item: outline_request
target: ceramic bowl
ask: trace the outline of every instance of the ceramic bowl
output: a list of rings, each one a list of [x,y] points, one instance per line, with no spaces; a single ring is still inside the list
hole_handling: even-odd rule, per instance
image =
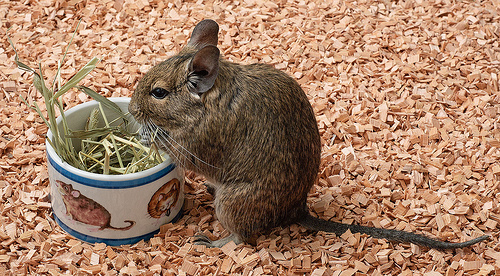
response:
[[[104,243],[115,246],[125,244],[129,244],[148,239],[158,233],[160,226],[167,223],[176,221],[182,213],[181,211],[184,199],[184,173],[165,153],[166,161],[152,168],[140,172],[122,175],[106,175],[87,172],[76,168],[61,160],[49,143],[46,142],[52,208],[54,217],[59,226],[71,235],[86,242],[95,243]],[[99,106],[97,101],[91,101],[76,106],[64,112],[70,129],[75,130],[82,130],[92,109]],[[131,98],[109,98],[123,110],[127,110]],[[113,112],[104,108],[106,115],[110,121],[117,117]],[[61,127],[61,116],[56,123]],[[52,134],[49,130],[47,136],[52,139]]]

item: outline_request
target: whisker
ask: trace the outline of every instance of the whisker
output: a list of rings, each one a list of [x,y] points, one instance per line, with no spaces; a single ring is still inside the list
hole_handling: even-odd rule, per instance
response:
[[[165,142],[169,144],[171,149],[173,149],[180,154],[179,155],[183,157],[183,161],[184,160],[190,163],[194,166],[199,170],[201,171],[201,169],[195,162],[191,160],[190,155],[190,154],[187,150],[187,154],[177,148],[172,142],[174,141],[171,137],[165,136],[165,134],[164,133],[160,133],[159,138],[156,140],[162,143],[162,145],[166,147],[166,146]]]
[[[167,133],[153,123],[149,123],[147,128],[150,128],[150,132],[153,132],[152,128],[154,128],[154,133],[155,131],[158,135],[156,137],[155,141],[161,143],[161,145],[165,148],[169,150],[179,163],[181,165],[185,167],[185,163],[180,160],[179,156],[176,155],[172,150],[172,149],[176,151],[179,155],[183,157],[183,159],[188,161],[198,169],[201,171],[201,168],[189,158],[189,155],[187,155],[177,148],[172,142],[172,141],[176,143],[176,144],[180,146],[179,143],[175,142],[175,140],[170,137]],[[189,151],[182,147],[187,153],[193,156]],[[167,142],[170,146],[169,148],[166,144]]]
[[[226,173],[218,167],[211,164],[203,160],[195,155],[177,141],[171,137],[169,133],[160,127],[155,124],[151,119],[139,125],[141,125],[139,132],[141,137],[141,142],[148,144],[155,143],[167,152],[180,166],[185,167],[188,162],[194,166],[201,174],[205,170],[200,167],[201,163],[202,164],[209,167],[214,168],[219,170],[219,175],[223,175]],[[199,161],[198,165],[195,161]]]
[[[188,159],[187,158],[186,156],[173,147],[178,153],[184,157],[183,160],[180,159],[178,155],[174,153],[171,148],[167,146],[164,139],[157,139],[157,141],[156,142],[161,144],[163,148],[169,151],[170,155],[174,157],[178,164],[182,166],[182,167],[186,167],[185,164],[184,160]],[[172,144],[168,141],[165,141],[167,142],[170,144]]]
[[[193,157],[198,161],[208,166],[213,168],[220,169],[218,167],[208,163],[203,160],[199,158],[184,147],[176,141],[173,139],[171,137],[166,131],[160,128],[155,125],[159,130],[161,134],[163,134],[177,145],[183,150],[187,152],[189,155]]]
[[[163,149],[167,151],[167,154],[173,158],[179,165],[183,166],[184,164],[178,157],[170,148],[165,145],[161,139],[156,139],[157,137],[156,136],[157,132],[150,122],[146,122],[145,124],[142,124],[140,130],[141,142],[147,145],[150,145],[156,141],[153,140],[156,140],[161,143]]]

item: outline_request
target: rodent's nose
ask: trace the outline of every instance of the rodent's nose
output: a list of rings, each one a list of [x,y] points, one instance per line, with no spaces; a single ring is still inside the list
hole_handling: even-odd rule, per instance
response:
[[[129,104],[128,109],[129,113],[133,115],[135,117],[136,113],[137,115],[138,109],[138,105],[136,100],[135,102],[132,98]]]

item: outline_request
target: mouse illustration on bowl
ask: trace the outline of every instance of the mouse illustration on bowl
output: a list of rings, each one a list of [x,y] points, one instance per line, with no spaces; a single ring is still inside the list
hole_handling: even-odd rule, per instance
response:
[[[135,225],[135,221],[125,220],[124,222],[130,225],[123,227],[115,227],[110,225],[111,221],[111,214],[102,205],[80,193],[80,191],[73,188],[72,184],[67,184],[60,180],[56,180],[60,193],[66,209],[66,214],[76,221],[86,224],[100,227],[99,230],[109,229],[127,231]]]

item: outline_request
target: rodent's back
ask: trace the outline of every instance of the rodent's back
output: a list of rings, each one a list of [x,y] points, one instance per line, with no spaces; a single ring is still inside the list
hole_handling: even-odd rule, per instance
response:
[[[254,182],[255,186],[247,187],[251,189],[272,191],[273,195],[281,204],[275,208],[281,208],[286,213],[287,209],[297,208],[296,204],[305,202],[308,193],[315,180],[319,167],[321,146],[320,138],[314,113],[306,95],[295,80],[286,74],[268,65],[261,64],[241,65],[222,60],[215,86],[217,90],[206,94],[205,103],[208,111],[215,111],[215,114],[207,114],[206,129],[211,129],[210,126],[224,126],[224,130],[212,129],[213,133],[207,136],[221,141],[223,155],[217,177],[220,183],[245,183]]]

